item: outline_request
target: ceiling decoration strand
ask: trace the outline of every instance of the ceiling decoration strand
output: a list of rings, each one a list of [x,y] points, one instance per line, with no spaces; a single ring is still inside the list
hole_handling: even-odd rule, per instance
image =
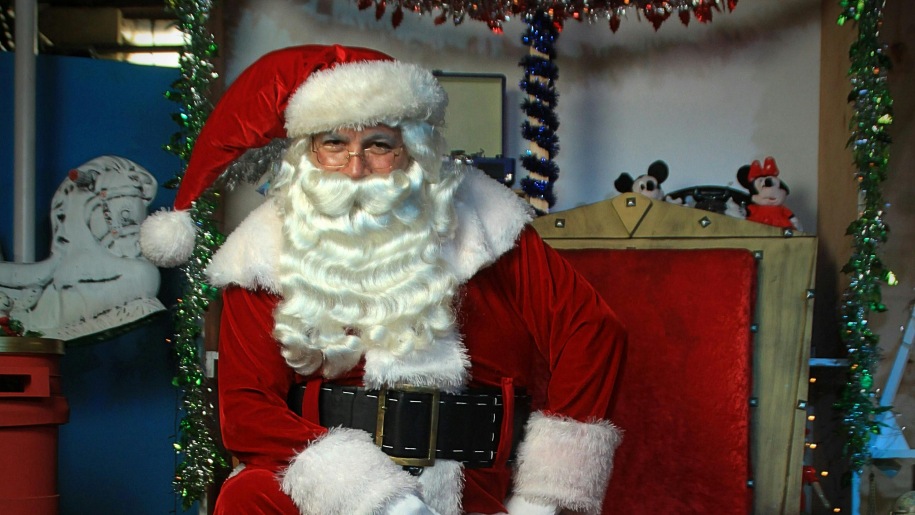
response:
[[[468,20],[483,22],[495,33],[502,33],[504,23],[513,18],[525,19],[539,12],[548,14],[561,30],[568,20],[595,23],[607,23],[614,33],[619,28],[620,22],[631,12],[651,23],[656,30],[667,20],[674,16],[687,26],[693,17],[701,23],[711,22],[715,12],[732,11],[739,0],[585,0],[551,1],[495,0],[446,2],[421,0],[356,0],[360,9],[368,9],[374,7],[376,19],[380,19],[390,12],[391,25],[396,28],[401,24],[405,12],[434,16],[434,25],[443,25],[450,21],[457,26]]]

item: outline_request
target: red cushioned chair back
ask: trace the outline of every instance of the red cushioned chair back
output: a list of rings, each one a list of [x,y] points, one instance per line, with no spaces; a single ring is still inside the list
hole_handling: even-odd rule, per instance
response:
[[[603,514],[663,513],[668,514],[744,514],[752,511],[751,468],[750,464],[751,330],[755,297],[756,263],[750,251],[739,249],[665,250],[624,250],[582,249],[560,251],[594,286],[628,328],[629,340],[625,365],[619,380],[615,403],[607,416],[624,431],[623,441],[616,455],[613,473],[604,504]]]

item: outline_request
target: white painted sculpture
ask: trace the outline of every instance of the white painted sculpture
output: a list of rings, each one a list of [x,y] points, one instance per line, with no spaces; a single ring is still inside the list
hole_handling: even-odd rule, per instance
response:
[[[164,306],[156,298],[160,282],[158,269],[141,255],[139,247],[139,227],[155,194],[158,183],[149,172],[135,162],[117,156],[100,156],[74,169],[58,188],[51,202],[52,239],[49,259],[34,263],[0,263],[0,302],[6,296],[12,305],[8,315],[21,323],[25,330],[39,332],[45,337],[66,340],[111,333],[164,310]]]

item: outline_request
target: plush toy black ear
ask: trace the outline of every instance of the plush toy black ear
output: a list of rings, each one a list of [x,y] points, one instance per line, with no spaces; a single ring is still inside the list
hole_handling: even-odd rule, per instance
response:
[[[657,160],[651,164],[648,168],[647,175],[655,178],[659,184],[663,183],[666,179],[668,177],[669,171],[668,165],[662,160]]]
[[[623,173],[615,180],[614,185],[618,192],[623,193],[632,191],[632,187],[634,183],[634,179],[627,173]]]
[[[740,184],[746,189],[755,194],[756,192],[751,181],[749,179],[749,173],[751,169],[751,165],[743,165],[738,169],[737,174],[737,179]]]

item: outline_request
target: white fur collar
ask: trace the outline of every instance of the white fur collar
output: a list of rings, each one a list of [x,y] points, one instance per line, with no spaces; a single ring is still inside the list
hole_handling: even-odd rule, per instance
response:
[[[501,255],[513,247],[521,230],[532,218],[532,209],[513,192],[476,169],[464,166],[464,179],[456,194],[455,203],[458,216],[457,230],[454,238],[446,243],[443,249],[444,256],[456,277],[463,283],[484,267],[492,263]],[[272,200],[267,200],[247,217],[230,236],[214,256],[206,271],[211,284],[217,287],[236,285],[249,289],[262,289],[279,294],[278,265],[282,241],[282,224]]]

